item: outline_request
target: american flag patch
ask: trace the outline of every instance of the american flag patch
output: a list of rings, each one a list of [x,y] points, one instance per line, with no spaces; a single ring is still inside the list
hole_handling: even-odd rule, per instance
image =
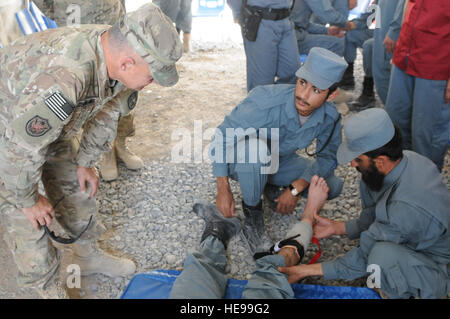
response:
[[[72,106],[59,92],[55,92],[49,97],[44,100],[45,103],[50,110],[62,121],[66,120],[70,115],[73,111],[73,107]]]

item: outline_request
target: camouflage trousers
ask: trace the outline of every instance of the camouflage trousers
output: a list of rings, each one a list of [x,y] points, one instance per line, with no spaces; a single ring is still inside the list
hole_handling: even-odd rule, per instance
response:
[[[57,220],[67,234],[74,236],[78,235],[88,223],[90,216],[93,216],[93,221],[88,229],[78,241],[82,244],[96,240],[106,229],[96,221],[97,209],[95,197],[89,199],[89,192],[81,193],[77,175],[77,165],[75,158],[79,146],[78,139],[57,141],[51,144],[42,170],[42,180],[47,197],[52,205],[54,206]],[[60,262],[60,255],[43,229],[36,231],[22,211],[11,204],[8,200],[9,195],[3,184],[0,184],[0,216],[2,224],[6,229],[5,240],[12,253],[19,272],[17,280],[19,286],[26,287],[44,285],[57,274]],[[60,200],[59,205],[54,205]]]

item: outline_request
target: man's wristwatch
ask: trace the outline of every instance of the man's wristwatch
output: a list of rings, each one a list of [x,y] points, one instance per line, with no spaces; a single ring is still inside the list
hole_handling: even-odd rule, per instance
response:
[[[302,193],[300,192],[291,184],[289,186],[290,191],[293,196],[298,196]]]

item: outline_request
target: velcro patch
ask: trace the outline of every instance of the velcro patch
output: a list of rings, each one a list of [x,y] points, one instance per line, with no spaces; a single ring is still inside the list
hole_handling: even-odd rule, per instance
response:
[[[59,92],[55,92],[49,97],[44,100],[45,103],[48,108],[62,121],[66,120],[70,115],[73,111],[73,107],[72,106]]]
[[[133,110],[135,108],[137,101],[138,97],[138,93],[137,92],[133,92],[129,97],[127,102],[129,110]]]
[[[48,119],[43,118],[37,115],[31,119],[27,122],[26,127],[26,133],[31,136],[34,137],[38,137],[42,136],[48,132],[52,127],[49,123]]]

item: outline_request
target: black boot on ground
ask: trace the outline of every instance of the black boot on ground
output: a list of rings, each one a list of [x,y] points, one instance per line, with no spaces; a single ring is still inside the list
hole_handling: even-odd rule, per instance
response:
[[[208,237],[212,235],[220,239],[224,245],[225,249],[226,249],[231,238],[237,234],[238,234],[241,229],[241,225],[239,219],[234,217],[232,218],[227,218],[223,216],[216,206],[210,203],[201,201],[194,204],[193,209],[197,215],[205,220],[205,229],[202,236],[201,241],[202,242]]]
[[[267,250],[273,243],[272,239],[268,235],[265,227],[263,210],[261,201],[255,206],[248,206],[242,200],[242,204],[245,220],[242,229],[243,240],[248,244],[248,247],[252,256],[257,252]]]
[[[350,90],[354,89],[355,84],[354,75],[353,76],[354,70],[354,63],[348,63],[348,66],[343,76],[341,81],[339,83],[339,87],[344,90]]]
[[[374,106],[375,99],[374,90],[374,82],[372,77],[365,77],[364,80],[363,85],[363,89],[361,95],[354,101],[349,104],[350,109],[353,111],[360,111]]]

